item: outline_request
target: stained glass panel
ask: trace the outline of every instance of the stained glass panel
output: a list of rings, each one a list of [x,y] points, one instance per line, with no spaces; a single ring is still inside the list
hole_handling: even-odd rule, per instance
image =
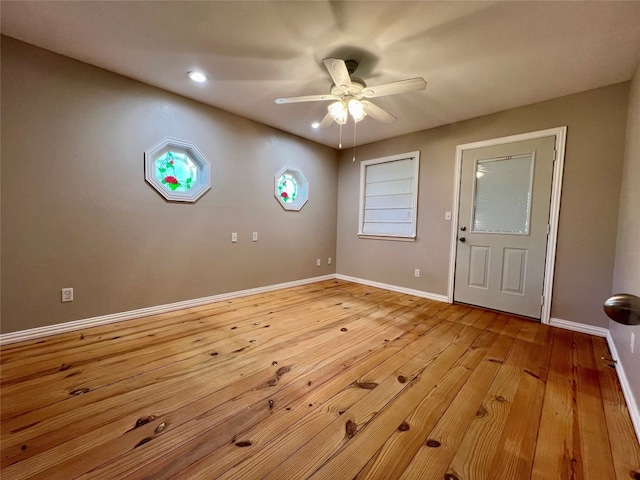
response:
[[[197,183],[198,167],[186,153],[173,152],[169,151],[155,160],[156,172],[156,178],[164,187],[171,191],[185,192],[193,187]]]
[[[286,203],[292,203],[295,201],[298,194],[298,186],[297,182],[294,177],[290,174],[285,173],[279,177],[278,182],[278,193],[282,201]]]

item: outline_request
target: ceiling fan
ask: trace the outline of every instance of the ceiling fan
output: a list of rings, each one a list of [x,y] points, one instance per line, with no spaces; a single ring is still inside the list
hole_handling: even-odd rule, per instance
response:
[[[325,58],[323,62],[333,81],[329,94],[310,95],[275,99],[275,103],[279,104],[320,101],[333,101],[328,107],[328,113],[318,125],[320,127],[329,127],[334,121],[340,125],[344,125],[347,121],[350,114],[356,124],[367,115],[376,120],[386,123],[390,123],[396,120],[396,117],[368,100],[370,99],[385,96],[421,90],[425,89],[426,83],[424,79],[420,77],[368,87],[362,79],[352,76],[358,66],[358,62],[354,60],[344,60],[333,58]]]

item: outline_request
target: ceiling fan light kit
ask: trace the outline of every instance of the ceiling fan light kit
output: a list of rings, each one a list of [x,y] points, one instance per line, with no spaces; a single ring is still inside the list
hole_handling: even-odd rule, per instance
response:
[[[363,103],[352,97],[350,98],[338,101],[331,104],[327,107],[329,114],[332,120],[341,125],[347,124],[349,113],[356,124],[363,119],[368,114],[365,112]]]
[[[346,124],[348,118],[347,109],[343,102],[344,101],[338,101],[333,103],[328,106],[328,113],[333,120],[340,125]]]
[[[329,95],[311,95],[283,98],[277,98],[274,103],[278,104],[321,101],[332,101],[327,108],[328,112],[323,119],[315,128],[325,128],[336,122],[340,127],[340,139],[339,148],[341,148],[342,126],[346,124],[350,115],[354,122],[354,148],[355,146],[355,125],[367,116],[384,123],[390,123],[396,120],[396,117],[366,99],[421,90],[425,89],[426,83],[422,77],[415,78],[368,87],[364,81],[352,76],[359,64],[354,60],[344,60],[333,58],[325,58],[323,62],[329,73],[333,82]]]
[[[352,97],[348,102],[348,108],[349,112],[356,123],[364,119],[367,114],[364,109],[364,105],[358,100]]]

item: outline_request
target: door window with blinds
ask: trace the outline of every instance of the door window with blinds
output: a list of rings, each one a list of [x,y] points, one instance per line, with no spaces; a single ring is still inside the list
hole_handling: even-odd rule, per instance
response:
[[[416,236],[417,204],[419,161],[419,151],[369,160],[361,162],[359,231],[358,235],[362,237],[380,237],[398,240],[414,240]]]
[[[534,155],[531,153],[517,156],[480,160],[476,161],[475,175],[473,215],[473,232],[525,235],[529,234],[532,188],[534,165]]]

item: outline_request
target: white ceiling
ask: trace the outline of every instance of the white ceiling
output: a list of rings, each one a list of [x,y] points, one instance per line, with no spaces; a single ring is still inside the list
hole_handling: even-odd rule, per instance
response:
[[[337,147],[338,125],[315,131],[309,125],[326,114],[326,102],[275,105],[274,98],[328,92],[332,81],[321,62],[324,57],[355,59],[361,63],[355,75],[374,85],[420,76],[428,82],[426,90],[375,99],[375,103],[399,118],[392,124],[381,124],[369,118],[358,124],[357,143],[362,144],[623,81],[629,80],[640,59],[640,1],[618,2],[523,2],[275,1],[101,1],[1,1],[1,30],[4,34],[327,145]],[[185,72],[198,69],[207,73],[212,80],[203,86],[191,83]],[[344,147],[351,145],[352,125],[346,127]]]

